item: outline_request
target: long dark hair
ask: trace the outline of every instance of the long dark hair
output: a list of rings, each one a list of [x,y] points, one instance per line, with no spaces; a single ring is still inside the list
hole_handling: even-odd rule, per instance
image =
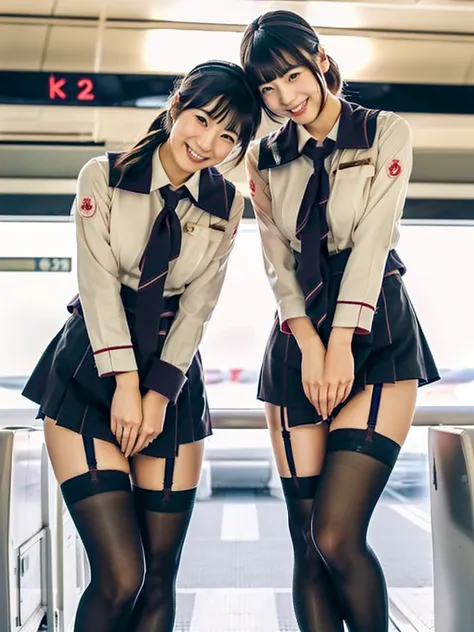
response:
[[[235,159],[236,166],[242,161],[250,143],[257,133],[261,120],[261,106],[249,85],[242,69],[238,65],[228,62],[215,60],[202,63],[192,69],[177,85],[169,99],[167,108],[154,120],[145,136],[128,151],[122,154],[116,164],[122,172],[139,170],[150,159],[157,148],[169,138],[173,122],[171,110],[176,118],[186,109],[201,109],[213,101],[213,107],[208,112],[211,118],[220,122],[229,117],[229,129],[239,136],[239,151]]]
[[[316,32],[306,20],[297,14],[289,11],[279,10],[265,13],[250,24],[244,33],[240,50],[241,64],[245,71],[251,87],[256,91],[261,84],[268,83],[284,75],[295,65],[308,67],[315,77],[318,83],[323,96],[321,110],[324,106],[327,90],[336,95],[340,93],[343,82],[339,68],[335,61],[328,56],[330,66],[327,72],[323,74],[314,57],[319,49],[319,38]],[[263,109],[273,121],[280,122],[281,119],[262,102]]]

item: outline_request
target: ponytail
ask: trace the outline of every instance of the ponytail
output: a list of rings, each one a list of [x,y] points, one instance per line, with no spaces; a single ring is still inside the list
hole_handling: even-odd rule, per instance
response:
[[[168,139],[170,134],[170,115],[167,108],[156,118],[150,126],[146,135],[129,150],[123,153],[117,161],[116,166],[121,170],[121,177],[130,170],[137,171],[150,161],[156,149]]]
[[[330,66],[328,70],[324,75],[328,89],[333,95],[337,96],[340,94],[343,82],[341,73],[339,67],[335,61],[328,54],[327,56]]]

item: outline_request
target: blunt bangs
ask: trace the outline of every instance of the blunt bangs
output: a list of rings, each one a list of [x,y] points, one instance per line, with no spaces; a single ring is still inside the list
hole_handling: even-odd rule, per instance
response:
[[[262,29],[255,34],[247,49],[244,64],[245,71],[249,81],[253,87],[257,88],[263,84],[271,82],[283,76],[295,67],[304,66],[314,72],[314,66],[309,57],[302,52],[308,50],[308,37],[301,37],[298,45],[274,32],[269,32]],[[317,53],[317,40],[313,46]]]
[[[241,48],[241,61],[250,84],[259,96],[262,107],[269,118],[276,123],[281,123],[283,118],[277,115],[268,108],[259,89],[263,85],[282,77],[294,68],[304,67],[310,70],[315,77],[323,95],[326,85],[321,71],[313,56],[317,54],[319,41],[315,32],[308,26],[288,23],[286,12],[274,12],[285,19],[281,22],[275,22],[273,17],[269,24],[263,18],[261,26],[257,30],[253,30],[249,27],[244,36]]]
[[[242,160],[251,141],[257,133],[261,119],[260,105],[256,97],[244,84],[244,75],[242,70],[242,81],[233,72],[229,72],[224,69],[212,69],[208,70],[204,69],[198,73],[184,79],[179,90],[180,96],[178,107],[179,111],[190,109],[201,109],[207,112],[210,117],[219,123],[225,122],[227,130],[234,132],[239,138],[240,149],[237,159],[237,163]]]
[[[213,102],[210,108],[211,104],[207,104],[204,108],[211,118],[218,123],[226,122],[226,129],[235,133],[240,137],[241,129],[241,117],[237,108],[233,105],[232,101],[228,95],[221,95]]]

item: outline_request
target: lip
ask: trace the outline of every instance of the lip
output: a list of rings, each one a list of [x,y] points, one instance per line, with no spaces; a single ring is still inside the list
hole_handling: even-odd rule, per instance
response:
[[[187,145],[189,144],[185,143],[186,148],[186,152],[188,157],[193,163],[198,164],[202,164],[208,159],[205,157],[202,158],[204,159],[197,159],[191,154],[190,150],[191,148]]]
[[[290,110],[289,111],[291,117],[299,117],[303,115],[307,110],[309,98],[308,97],[304,103],[306,103],[305,104],[302,109],[297,112],[294,112]]]

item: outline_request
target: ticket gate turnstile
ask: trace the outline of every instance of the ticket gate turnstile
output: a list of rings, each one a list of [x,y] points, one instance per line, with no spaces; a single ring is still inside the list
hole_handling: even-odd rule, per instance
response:
[[[429,457],[431,480],[431,508],[433,551],[435,623],[436,632],[469,632],[474,629],[474,427],[434,427],[429,429]]]
[[[89,573],[88,564],[84,550],[71,517],[64,503],[60,489],[56,482],[50,463],[46,455],[45,472],[45,478],[47,478],[48,500],[49,549],[50,553],[48,557],[48,607],[46,621],[46,632],[72,632],[77,605],[82,593],[89,582]]]
[[[72,632],[77,602],[89,580],[88,566],[83,548],[71,518],[65,506],[45,449],[42,428],[8,427],[0,430],[0,632],[38,632],[42,621],[45,632]]]
[[[41,430],[30,428],[0,428],[0,632],[37,632],[46,613],[47,591],[46,585],[47,535],[43,522],[42,505],[42,466],[43,434]]]

